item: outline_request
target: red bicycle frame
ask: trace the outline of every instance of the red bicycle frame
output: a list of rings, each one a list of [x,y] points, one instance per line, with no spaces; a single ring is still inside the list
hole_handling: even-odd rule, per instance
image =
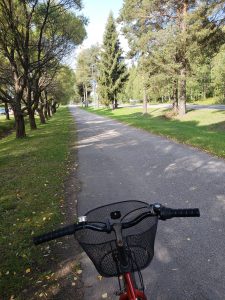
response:
[[[143,300],[147,300],[147,299],[144,293],[141,291],[137,289],[135,289],[131,275],[132,274],[128,272],[123,275],[125,282],[125,286],[126,288],[124,293],[120,295],[120,300],[136,300],[138,299]]]

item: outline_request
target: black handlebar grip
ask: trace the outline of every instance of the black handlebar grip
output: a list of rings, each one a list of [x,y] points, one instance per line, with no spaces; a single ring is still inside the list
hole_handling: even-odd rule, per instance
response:
[[[179,209],[174,209],[163,207],[162,207],[160,211],[160,219],[164,220],[176,217],[200,217],[200,212],[198,208]]]
[[[74,224],[59,229],[42,235],[33,238],[33,241],[36,246],[37,245],[51,240],[59,238],[64,236],[73,234],[76,230],[78,225]]]

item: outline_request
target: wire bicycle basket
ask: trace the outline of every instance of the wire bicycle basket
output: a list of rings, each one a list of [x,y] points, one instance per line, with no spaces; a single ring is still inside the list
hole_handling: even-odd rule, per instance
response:
[[[92,261],[100,275],[107,277],[112,277],[121,275],[123,272],[120,267],[120,263],[118,257],[118,252],[116,242],[116,237],[114,232],[109,233],[93,231],[89,229],[83,229],[76,232],[75,237],[83,249]],[[147,267],[150,263],[154,255],[154,244],[157,227],[158,218],[154,215],[153,217],[144,219],[139,223],[132,227],[122,230],[123,241],[125,246],[125,250],[131,262],[129,272],[139,271]],[[127,222],[144,212],[149,211],[149,205],[145,202],[134,200],[119,202],[103,206],[91,210],[86,214],[88,222],[105,222],[109,219],[112,220],[110,214],[115,211],[120,211],[121,217],[115,222]]]

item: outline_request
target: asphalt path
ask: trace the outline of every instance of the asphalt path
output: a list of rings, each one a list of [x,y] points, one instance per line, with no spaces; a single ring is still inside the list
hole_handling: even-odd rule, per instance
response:
[[[205,109],[210,110],[208,109],[219,110],[225,110],[225,105],[221,104],[209,105],[205,105],[191,104],[187,103],[186,106],[187,110],[200,110]],[[172,104],[166,103],[163,103],[159,104],[148,104],[148,108],[172,108]],[[136,104],[137,105],[132,104],[121,104],[120,107],[141,107],[144,105]]]
[[[201,212],[201,218],[174,219],[163,222],[159,222],[155,246],[155,255],[151,264],[143,273],[147,296],[151,299],[164,300],[196,299],[225,300],[225,162],[219,159],[191,147],[173,142],[169,140],[94,114],[89,113],[71,106],[71,110],[77,124],[78,140],[77,144],[79,165],[78,170],[78,177],[81,183],[81,190],[78,196],[78,215],[83,215],[86,211],[104,204],[131,199],[137,199],[150,203],[160,202],[171,207],[199,207]],[[107,299],[117,299],[113,293],[117,288],[115,279],[101,279],[84,253],[82,263],[85,292],[84,298],[97,300],[107,296]]]

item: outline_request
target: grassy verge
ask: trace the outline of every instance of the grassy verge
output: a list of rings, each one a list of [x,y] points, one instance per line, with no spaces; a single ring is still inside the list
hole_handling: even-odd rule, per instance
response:
[[[225,99],[221,99],[218,97],[213,97],[209,98],[203,99],[191,101],[190,100],[191,104],[204,105],[212,105],[221,104],[225,104]]]
[[[4,115],[0,115],[0,140],[5,134],[5,133],[9,132],[12,128],[13,130],[14,124],[13,116],[11,120],[6,120],[6,119]]]
[[[39,126],[38,130],[32,132],[27,129],[28,138],[16,140],[13,134],[0,141],[0,176],[1,180],[0,203],[0,276],[0,299],[23,299],[18,296],[25,287],[35,284],[43,275],[41,272],[49,259],[51,255],[48,247],[40,247],[36,248],[32,243],[32,236],[53,229],[55,225],[61,224],[63,218],[60,207],[63,205],[63,184],[66,174],[67,168],[66,163],[69,153],[69,143],[71,139],[72,129],[72,117],[67,108],[61,108],[46,125]]]
[[[225,158],[225,111],[213,110],[195,110],[189,112],[182,118],[177,118],[171,119],[165,117],[166,110],[159,108],[148,109],[149,114],[145,116],[142,115],[142,110],[139,108],[120,108],[116,110],[98,109],[88,108],[88,111],[119,120],[128,124],[147,131],[173,139],[179,142],[188,144],[218,156]]]

